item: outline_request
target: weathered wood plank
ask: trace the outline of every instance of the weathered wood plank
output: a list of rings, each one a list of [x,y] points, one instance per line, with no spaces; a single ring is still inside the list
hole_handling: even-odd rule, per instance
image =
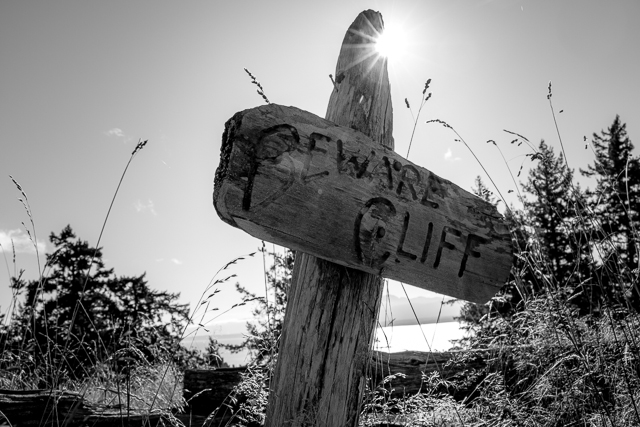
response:
[[[273,379],[267,417],[267,426],[356,426],[360,412],[361,399],[364,392],[372,331],[378,314],[382,286],[378,277],[359,271],[349,269],[299,252],[294,266],[293,281],[297,278],[304,277],[296,286],[291,286],[278,357],[278,364]]]
[[[156,410],[152,413],[141,413],[137,411],[132,411],[128,414],[126,408],[101,408],[86,401],[80,393],[57,390],[28,390],[24,391],[0,390],[0,410],[5,416],[0,418],[0,424],[6,420],[16,427],[29,426],[64,425],[70,427],[86,425],[108,427],[125,424],[133,426],[156,425],[172,411],[164,411]]]
[[[232,368],[204,369],[195,369],[185,370],[184,377],[184,386],[183,397],[187,401],[189,411],[194,414],[204,415],[208,415],[216,408],[222,405],[228,397],[236,385],[240,383],[242,375],[246,370],[246,367],[236,367]]]
[[[316,427],[332,426],[357,427],[360,414],[370,350],[382,295],[382,280],[379,276],[353,269],[298,251],[296,258],[276,367],[271,385],[265,427],[295,426]],[[326,117],[330,121],[362,131],[385,146],[393,148],[392,130],[392,109],[386,63],[382,58],[373,55],[372,38],[383,29],[382,17],[379,13],[369,10],[358,15],[345,34],[336,66],[336,81],[339,85],[332,91]]]
[[[372,387],[383,387],[390,391],[389,397],[397,398],[431,390],[424,386],[422,376],[437,372],[442,380],[451,380],[471,369],[481,369],[487,366],[485,355],[489,352],[471,351],[427,352],[409,351],[390,353],[374,351],[372,355],[371,371],[370,378]],[[463,400],[471,394],[472,389],[463,389],[449,390],[443,389],[439,391],[449,393],[458,400]],[[463,364],[459,363],[449,364],[449,361],[463,355],[467,361]],[[387,376],[401,374],[386,384],[382,382]]]
[[[343,127],[299,109],[272,104],[240,112],[227,122],[223,139],[221,162],[216,173],[214,202],[217,212],[224,221],[258,238],[301,251],[347,266],[469,301],[487,302],[506,281],[512,262],[511,237],[502,217],[495,207],[458,186],[407,160],[358,131]]]
[[[389,397],[398,398],[426,391],[422,383],[422,374],[439,373],[441,378],[445,380],[451,379],[468,369],[480,369],[486,366],[485,357],[492,351],[470,351],[428,352],[408,351],[392,353],[373,351],[370,357],[369,382],[371,390],[383,386],[394,388]],[[214,409],[223,404],[234,388],[240,381],[240,373],[246,370],[246,366],[238,368],[224,368],[212,370],[186,370],[184,378],[185,391],[184,396],[189,402],[189,410],[196,414],[207,415]],[[467,362],[463,364],[448,365],[448,361],[462,354],[466,355]],[[386,377],[397,374],[402,374],[386,385],[381,384]],[[467,396],[463,394],[458,397],[462,399]]]

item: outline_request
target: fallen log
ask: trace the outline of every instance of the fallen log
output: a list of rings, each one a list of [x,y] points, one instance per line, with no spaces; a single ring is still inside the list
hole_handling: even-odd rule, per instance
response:
[[[247,367],[235,367],[233,368],[201,369],[186,370],[184,376],[184,389],[183,396],[188,405],[187,411],[194,414],[203,415],[207,415],[215,409],[223,404],[232,391],[235,386],[240,383],[242,374],[246,371]]]
[[[427,377],[434,372],[438,372],[440,377],[445,380],[452,379],[470,369],[480,369],[486,365],[485,359],[480,352],[460,352],[456,351],[436,353],[409,351],[394,353],[373,351],[370,375],[370,389],[385,389],[390,397],[400,397],[425,391],[423,384],[423,375]],[[247,369],[241,366],[240,368],[221,368],[213,370],[186,370],[184,376],[184,396],[189,405],[187,411],[199,415],[207,414],[223,404],[236,385],[240,382],[242,373]],[[456,357],[464,354],[466,358],[464,364],[448,363]],[[458,390],[451,393],[457,398],[464,398],[465,390]]]
[[[0,413],[0,425],[7,420],[13,426],[65,425],[70,427],[87,425],[103,427],[121,425],[123,421],[130,426],[155,425],[161,418],[170,416],[170,411],[155,411],[151,413],[127,413],[126,408],[100,407],[85,401],[80,393],[54,390],[32,390],[20,391],[0,389],[0,410],[5,418]],[[471,369],[480,369],[486,366],[486,352],[454,351],[450,352],[434,353],[411,351],[392,353],[374,351],[371,356],[370,389],[383,391],[392,399],[426,391],[422,380],[436,371],[443,380],[453,379]],[[184,389],[183,394],[188,406],[183,414],[174,413],[175,417],[186,423],[196,420],[201,421],[215,409],[222,406],[215,420],[227,419],[233,411],[224,409],[224,404],[230,404],[229,398],[235,386],[239,384],[246,367],[229,368],[186,370],[184,374]],[[457,399],[463,399],[471,390],[460,390],[450,391],[443,388],[442,392],[449,392]],[[465,356],[464,363],[450,363],[460,356]]]
[[[124,422],[130,426],[156,425],[162,417],[166,417],[170,412],[157,410],[150,413],[127,412],[126,408],[101,408],[86,401],[80,393],[56,390],[29,390],[21,391],[0,389],[0,424],[6,421],[13,427],[52,425],[62,425],[70,427],[88,425],[102,427],[120,426]]]
[[[433,353],[413,351],[405,351],[396,353],[374,352],[372,356],[372,373],[371,377],[372,383],[380,387],[384,381],[387,389],[393,388],[392,396],[397,397],[401,395],[410,395],[424,391],[423,382],[423,377],[427,377],[436,371],[442,379],[449,379],[467,369],[485,367],[485,362],[479,357],[474,359],[471,363],[467,363],[463,366],[448,363],[461,353],[457,352],[447,352]],[[396,376],[389,380],[389,376]]]

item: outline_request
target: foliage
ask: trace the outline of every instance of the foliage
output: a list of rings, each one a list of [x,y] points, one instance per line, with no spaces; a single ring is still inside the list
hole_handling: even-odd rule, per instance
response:
[[[533,199],[524,199],[523,203],[527,216],[529,226],[535,231],[532,235],[542,257],[540,261],[545,267],[545,272],[554,276],[558,283],[562,286],[579,283],[587,273],[586,271],[576,271],[576,266],[585,267],[584,259],[577,260],[581,253],[589,252],[580,229],[576,228],[577,220],[584,207],[581,202],[583,198],[579,188],[573,186],[573,173],[567,166],[562,155],[556,157],[551,147],[541,140],[535,157],[539,161],[529,172],[527,181],[523,186],[523,190],[530,195]]]
[[[242,295],[244,301],[258,301],[257,305],[252,313],[256,322],[247,322],[247,334],[243,342],[237,345],[224,344],[223,346],[233,352],[237,352],[246,349],[252,351],[253,362],[262,363],[271,360],[277,351],[277,342],[282,330],[287,299],[287,294],[290,286],[294,260],[294,253],[287,248],[283,254],[275,252],[268,252],[264,246],[261,250],[263,257],[269,256],[273,258],[273,263],[265,274],[265,296],[260,296],[251,292],[245,287],[236,282],[236,290]],[[272,293],[273,299],[269,302],[268,295]]]
[[[474,194],[483,200],[495,206],[498,206],[499,200],[495,196],[493,192],[487,187],[480,176],[477,176],[474,181],[474,187],[472,187],[472,193]]]
[[[481,304],[465,301],[461,307],[460,316],[455,319],[462,323],[461,328],[467,331],[471,330],[481,321],[482,317],[489,313],[489,306],[485,304]],[[472,193],[497,207],[498,202],[490,189],[485,185],[480,176],[477,176],[474,181],[475,186],[472,189]]]
[[[242,402],[235,402],[239,404],[238,409],[235,413],[235,417],[239,422],[235,425],[242,426],[263,425],[264,423],[268,400],[268,379],[270,372],[262,367],[253,365],[246,372],[242,374],[242,380],[238,385],[234,391],[235,396],[242,396]]]
[[[610,299],[615,299],[619,304],[629,305],[640,311],[640,295],[638,279],[640,235],[640,158],[631,156],[634,147],[626,133],[626,126],[617,115],[610,128],[598,134],[594,133],[592,142],[596,157],[593,165],[589,165],[586,170],[581,170],[582,174],[596,179],[596,188],[589,192],[588,206],[595,219],[590,225],[590,237],[596,242],[595,249],[603,263],[598,274],[605,287],[604,291]],[[616,277],[617,281],[607,280],[612,275]]]
[[[67,379],[79,379],[89,376],[95,367],[108,360],[113,360],[116,371],[122,369],[122,364],[111,356],[130,347],[150,363],[168,360],[181,366],[188,365],[198,356],[180,346],[180,335],[188,314],[188,306],[177,303],[179,295],[153,290],[148,286],[144,275],[130,277],[114,275],[113,269],[107,269],[102,260],[102,251],[77,238],[70,226],[66,226],[58,235],[51,233],[50,240],[55,248],[54,252],[46,255],[48,273],[38,280],[26,281],[19,277],[13,279],[12,286],[17,293],[24,293],[25,298],[11,324],[5,328],[0,336],[0,344],[4,350],[3,364],[10,364],[13,359],[20,361],[22,370],[31,372],[43,382],[42,386],[55,386]]]
[[[632,146],[624,134],[624,125],[617,119],[605,134],[607,144],[628,147],[623,170],[598,175],[596,191],[581,191],[561,154],[557,156],[543,140],[531,156],[536,161],[524,185],[523,210],[508,208],[504,217],[511,230],[515,257],[510,280],[489,305],[464,304],[459,319],[472,335],[459,343],[464,350],[448,363],[462,367],[464,374],[443,382],[437,373],[423,380],[422,393],[393,399],[385,387],[367,391],[360,425],[403,425],[438,426],[442,425],[545,426],[586,425],[599,426],[640,424],[640,350],[637,338],[640,320],[632,293],[638,283],[637,256],[629,242],[637,245],[640,222],[637,216],[638,185],[637,160],[629,155]],[[261,421],[265,410],[259,402],[265,402],[269,370],[262,368],[244,381],[244,385],[260,392],[244,409],[252,418],[243,418],[248,424]],[[273,337],[265,332],[278,330],[264,318],[273,308],[263,298],[255,313],[261,321],[249,330],[260,341],[249,337],[243,344],[257,350]],[[491,203],[498,204],[496,199],[478,176],[473,192]],[[594,136],[596,149],[602,151],[598,161],[609,164],[617,149],[599,148],[598,136]],[[485,368],[466,368],[470,356],[486,360]],[[246,297],[259,298],[238,285],[238,290]],[[616,222],[623,213],[628,217],[619,227]],[[267,278],[274,288],[273,268]],[[281,301],[286,303],[286,286],[278,286],[285,292]],[[291,268],[291,263],[278,262],[279,266]],[[601,165],[591,169],[603,171],[607,168]]]
[[[131,412],[142,413],[151,413],[161,408],[179,408],[185,404],[181,393],[182,373],[172,364],[159,362],[149,363],[140,355],[133,360],[128,357],[138,351],[134,348],[120,349],[111,358],[121,359],[121,363],[128,363],[128,369],[117,372],[113,370],[110,363],[103,363],[96,366],[93,375],[85,379],[77,385],[72,384],[72,389],[82,395],[87,402],[99,408],[128,408]]]
[[[557,156],[542,142],[534,158],[538,160],[523,188],[531,198],[524,203],[525,211],[508,210],[507,219],[512,226],[516,258],[508,286],[518,290],[518,296],[505,292],[492,300],[492,309],[483,313],[469,310],[461,314],[475,333],[462,343],[466,349],[484,358],[486,366],[480,369],[468,369],[465,376],[448,384],[449,390],[474,389],[456,410],[460,417],[450,425],[539,426],[591,425],[596,426],[631,426],[640,424],[640,350],[637,336],[640,329],[640,318],[632,294],[638,281],[637,260],[628,265],[633,253],[628,242],[637,242],[639,221],[633,204],[637,173],[632,176],[634,158],[627,151],[623,169],[598,177],[596,190],[583,194],[575,184],[561,156]],[[617,145],[632,146],[627,138],[620,137],[625,127],[616,119],[605,135],[610,148],[595,141],[599,161],[613,166]],[[463,352],[449,363],[465,368],[468,352]],[[506,300],[517,303],[507,313],[496,308]],[[437,393],[438,388],[427,382],[424,391],[427,395]],[[614,177],[626,177],[613,188]],[[620,227],[620,216],[624,213],[626,218]]]
[[[501,297],[495,300],[492,305],[475,303],[466,301],[462,304],[460,311],[460,316],[455,319],[461,323],[460,328],[468,332],[478,333],[478,327],[481,323],[484,317],[492,311],[499,311],[505,313],[509,311],[512,298],[505,298],[504,294],[510,295],[511,286],[506,286],[501,292]],[[499,201],[494,194],[485,184],[480,176],[477,176],[474,181],[475,186],[472,189],[472,193],[495,206],[498,206]],[[461,345],[468,339],[464,338],[459,341]],[[452,303],[459,300],[453,300],[448,303]]]
[[[465,423],[474,420],[462,403],[456,401],[449,396],[445,396],[428,393],[422,393],[405,396],[401,398],[387,398],[374,392],[366,401],[359,425],[365,427],[396,427],[403,426],[407,427],[450,426],[465,425]]]
[[[498,426],[524,425],[541,426],[590,425],[637,425],[640,419],[637,407],[640,390],[640,364],[638,343],[634,336],[640,326],[640,318],[635,312],[620,320],[613,320],[606,311],[602,317],[581,316],[577,309],[572,309],[562,293],[556,289],[524,301],[524,307],[508,319],[498,316],[488,316],[481,326],[487,333],[476,334],[470,341],[470,348],[482,349],[487,365],[484,369],[469,371],[464,381],[475,382],[475,392],[467,398],[465,411],[477,422],[481,421]],[[463,355],[451,362],[465,365]]]
[[[209,367],[217,368],[224,367],[228,367],[228,365],[223,359],[220,353],[222,346],[216,339],[209,335],[207,347],[204,354],[205,362]]]
[[[286,248],[284,253],[268,252],[263,242],[261,250],[265,264],[268,256],[272,259],[272,265],[264,271],[265,283],[265,291],[264,296],[252,292],[236,282],[236,289],[242,296],[243,303],[253,301],[258,303],[253,311],[254,322],[247,322],[247,333],[243,342],[237,345],[221,344],[219,345],[233,352],[249,350],[252,357],[246,372],[242,373],[242,379],[229,396],[229,403],[218,408],[208,416],[212,419],[221,411],[231,411],[232,425],[251,427],[264,424],[269,393],[269,386],[277,358],[278,342],[283,326],[287,298],[292,276],[294,260],[294,253]]]

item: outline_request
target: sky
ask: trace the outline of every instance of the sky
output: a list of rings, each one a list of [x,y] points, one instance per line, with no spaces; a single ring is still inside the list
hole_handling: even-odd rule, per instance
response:
[[[593,153],[583,140],[608,127],[619,113],[631,140],[640,146],[640,25],[640,3],[636,0],[559,0],[283,1],[61,1],[0,0],[0,251],[0,310],[5,313],[10,303],[9,277],[22,268],[27,278],[38,277],[38,256],[23,223],[37,242],[41,265],[52,248],[47,236],[70,224],[79,237],[95,245],[124,168],[138,140],[150,141],[133,159],[119,191],[100,242],[106,264],[120,276],[145,273],[151,287],[181,294],[180,301],[195,307],[212,280],[236,273],[238,277],[218,286],[222,290],[212,300],[205,322],[233,322],[250,318],[250,307],[229,308],[241,300],[233,285],[235,279],[255,293],[264,293],[263,271],[272,261],[259,255],[239,261],[215,276],[230,261],[256,251],[263,243],[219,220],[212,204],[213,181],[225,122],[237,112],[264,104],[243,68],[248,68],[262,85],[270,102],[297,107],[324,117],[332,87],[331,79],[345,32],[358,13],[369,8],[382,12],[386,27],[404,31],[404,45],[395,47],[389,70],[394,110],[395,151],[410,160],[470,191],[476,175],[517,207],[515,181],[524,181],[530,162],[531,147],[510,143],[515,132],[528,138],[534,147],[543,139],[559,153],[561,136],[570,168],[577,170],[593,162]],[[25,211],[11,174],[27,194],[35,232]],[[471,151],[450,130],[426,120],[444,119],[464,138]],[[427,78],[432,96],[415,121]],[[558,130],[547,98],[550,80]],[[431,295],[425,291],[406,286],[410,297]],[[404,298],[402,288],[392,283],[389,293]],[[486,141],[495,140],[501,151]]]

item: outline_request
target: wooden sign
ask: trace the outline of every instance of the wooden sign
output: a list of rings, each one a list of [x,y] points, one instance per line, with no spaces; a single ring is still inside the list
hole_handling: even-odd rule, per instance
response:
[[[215,176],[214,205],[222,220],[256,237],[347,266],[468,301],[483,303],[492,297],[507,280],[512,262],[511,237],[502,217],[494,206],[450,182],[382,147],[360,132],[340,126],[297,108],[271,104],[237,113],[226,123],[221,150],[221,160]]]

